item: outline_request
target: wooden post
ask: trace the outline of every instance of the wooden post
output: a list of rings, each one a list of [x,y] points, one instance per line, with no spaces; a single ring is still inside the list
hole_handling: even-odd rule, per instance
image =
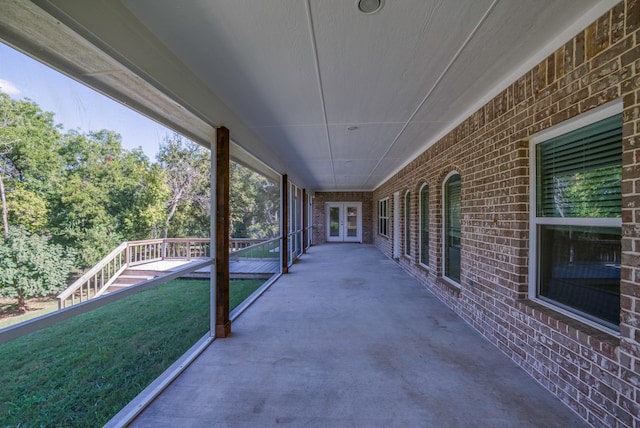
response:
[[[303,189],[302,192],[302,248],[303,254],[306,253],[307,247],[308,234],[307,230],[308,226],[308,209],[307,200],[306,189]]]
[[[282,228],[282,241],[281,258],[282,262],[281,271],[284,274],[288,273],[288,266],[289,250],[288,245],[289,223],[289,183],[287,174],[283,174],[282,179]]]
[[[231,332],[231,323],[229,317],[229,224],[230,215],[229,200],[229,176],[230,172],[229,159],[229,129],[220,126],[217,130],[216,159],[216,264],[216,308],[215,337],[227,337]]]

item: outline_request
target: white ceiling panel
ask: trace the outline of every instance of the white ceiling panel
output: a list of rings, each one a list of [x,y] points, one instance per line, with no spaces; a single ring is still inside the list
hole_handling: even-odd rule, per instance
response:
[[[235,143],[280,173],[287,174],[312,192],[345,189],[373,189],[485,102],[617,3],[611,0],[386,0],[381,11],[367,16],[357,11],[356,0],[93,0],[31,0],[52,16],[52,24],[39,33],[25,31],[25,38],[56,37],[46,33],[62,23],[95,46],[82,52],[65,52],[63,45],[57,55],[72,60],[102,55],[119,62],[149,86],[165,95],[171,108],[161,102],[146,107],[170,125],[180,120],[170,114],[178,104],[209,127],[228,125]],[[127,87],[116,78],[104,79],[100,90],[127,103]],[[72,66],[63,66],[65,72],[90,84],[94,82]],[[20,47],[38,57],[38,42],[31,40]],[[145,91],[140,84],[134,90]]]
[[[462,114],[497,85],[507,86],[513,82],[514,78],[507,78],[513,73],[516,66],[524,63],[550,41],[556,39],[565,28],[564,23],[570,22],[577,9],[586,10],[596,4],[596,0],[540,0],[535,2],[535,12],[516,1],[499,2],[456,60],[415,117],[414,121],[453,120],[458,115]],[[532,67],[528,67],[519,73],[518,78]],[[571,3],[575,9],[567,8]],[[548,53],[541,55],[541,61]]]
[[[412,1],[410,6],[389,1],[380,12],[373,15],[364,15],[358,12],[351,1],[337,0],[311,2],[322,79],[329,123],[373,123],[395,121],[404,122],[408,120],[455,52],[488,8],[490,0],[464,0],[454,1],[432,0]],[[450,26],[454,21],[455,31]]]
[[[314,159],[308,163],[308,167],[306,170],[307,178],[308,176],[310,185],[315,184],[319,187],[314,187],[307,190],[322,188],[332,188],[335,184],[335,176],[332,162],[325,159]]]
[[[299,162],[306,162],[311,159],[322,159],[329,160],[329,149],[326,136],[326,126],[301,126],[279,127],[270,127],[254,128],[253,131],[266,141],[270,141],[272,147],[283,159],[292,160]]]
[[[409,160],[417,155],[416,151],[428,141],[431,136],[446,128],[449,124],[444,122],[428,123],[413,122],[407,125],[387,154],[389,158]]]
[[[334,170],[337,177],[351,175],[368,176],[376,165],[378,161],[374,159],[352,159],[347,160],[334,160]]]
[[[303,1],[248,1],[228,0],[222,1],[200,0],[181,1],[169,0],[124,0],[125,4],[160,40],[237,113],[241,114],[249,126],[268,126],[276,124],[287,125],[324,123],[315,72],[315,65],[305,5]]]
[[[392,142],[403,127],[403,123],[369,123],[365,124],[358,124],[357,129],[351,130],[347,128],[355,126],[351,124],[331,125],[329,128],[333,158],[338,159],[378,159],[384,155]]]

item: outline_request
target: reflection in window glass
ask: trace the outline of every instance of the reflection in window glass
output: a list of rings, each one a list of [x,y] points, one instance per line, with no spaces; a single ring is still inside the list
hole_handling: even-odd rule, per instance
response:
[[[405,255],[409,256],[411,252],[411,236],[410,232],[411,220],[411,203],[410,192],[405,193],[405,226],[404,230],[405,238]]]
[[[420,262],[427,267],[429,263],[429,187],[425,185],[422,188],[420,192]]]
[[[357,237],[357,233],[358,229],[357,227],[358,209],[357,207],[347,207],[347,237]]]
[[[588,218],[621,217],[621,141],[622,137],[621,116],[617,115],[541,143],[537,145],[538,195],[538,204],[537,211],[539,217],[573,217]]]
[[[558,303],[603,320],[615,325],[619,324],[620,304],[620,281],[621,237],[619,228],[542,225],[540,229],[540,296],[551,299]]]
[[[340,215],[340,207],[329,207],[330,227],[330,237],[338,237],[340,233],[339,227]]]
[[[385,198],[378,202],[378,206],[379,226],[378,233],[384,236],[388,236],[388,226],[389,218],[388,207],[389,199]]]
[[[460,209],[461,199],[461,186],[460,175],[456,174],[448,179],[445,185],[445,276],[458,283],[460,282],[461,235]]]

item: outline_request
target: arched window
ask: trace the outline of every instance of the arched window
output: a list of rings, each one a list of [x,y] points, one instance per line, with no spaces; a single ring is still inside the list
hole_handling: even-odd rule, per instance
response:
[[[461,241],[461,224],[460,217],[461,195],[461,181],[459,173],[453,173],[445,180],[444,187],[444,231],[443,235],[444,247],[444,275],[453,282],[460,283]]]
[[[419,241],[420,263],[428,268],[429,262],[429,186],[425,184],[420,190],[420,197],[419,214],[420,218],[419,223]]]
[[[408,190],[405,195],[404,208],[405,213],[404,220],[404,233],[405,243],[404,248],[406,256],[410,256],[411,250],[411,235],[410,231],[411,221],[411,202],[410,193]]]

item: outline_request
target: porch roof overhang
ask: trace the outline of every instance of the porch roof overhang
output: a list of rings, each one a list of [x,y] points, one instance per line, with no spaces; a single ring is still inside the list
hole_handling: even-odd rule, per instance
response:
[[[418,0],[388,1],[379,12],[367,16],[358,11],[355,0],[277,1],[193,0],[185,3],[166,0],[37,0],[3,2],[0,17],[0,40],[208,147],[217,126],[226,126],[231,132],[233,158],[273,178],[286,173],[291,181],[311,191],[373,190],[502,90],[617,3],[616,0],[515,1],[511,0]]]

